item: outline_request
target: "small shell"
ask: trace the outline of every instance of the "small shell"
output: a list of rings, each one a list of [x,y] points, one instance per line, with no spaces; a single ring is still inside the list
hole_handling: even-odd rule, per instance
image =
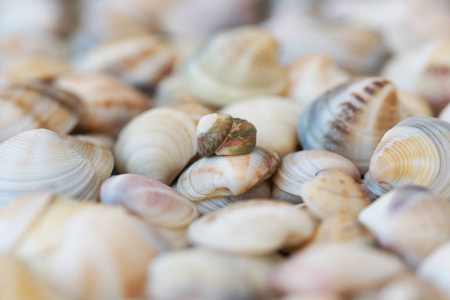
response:
[[[396,276],[406,271],[406,268],[400,259],[393,255],[361,244],[351,243],[342,243],[340,244],[332,244],[318,245],[310,247],[293,255],[279,266],[272,274],[269,284],[276,290],[286,293],[328,292],[347,296],[370,289],[379,287]]]
[[[450,277],[448,271],[450,268],[450,242],[447,242],[439,247],[426,258],[419,267],[417,272],[418,272],[419,277],[430,283],[439,289],[448,297],[450,298]]]
[[[100,191],[100,201],[107,204],[120,204],[152,225],[170,228],[178,228],[187,226],[198,217],[198,212],[193,203],[172,188],[160,182],[141,175],[129,174],[125,174],[111,177],[103,182]]]
[[[97,146],[88,142],[84,142],[69,136],[60,136],[54,132],[44,129],[37,129],[24,132],[0,144],[0,175],[0,205],[2,206],[23,194],[48,188],[52,188],[56,192],[66,196],[84,200],[88,199],[97,200],[101,182],[110,176],[114,163],[112,153],[105,148]]]
[[[119,172],[124,173],[130,173],[143,175],[157,180],[169,185],[197,152],[196,137],[196,128],[194,120],[188,115],[180,111],[169,108],[156,108],[148,111],[133,119],[120,133],[114,149],[114,153],[116,161],[116,166]]]
[[[381,197],[367,208],[360,213],[359,220],[375,234],[380,245],[396,252],[402,256],[408,264],[414,267],[430,253],[440,245],[450,239],[450,207],[447,202],[436,197],[425,189],[417,186],[404,186],[396,189],[386,194]]]
[[[449,162],[450,152],[450,124],[432,117],[413,117],[401,122],[386,133],[373,154],[371,159],[369,172],[365,176],[364,187],[368,192],[369,196],[374,199],[395,188],[406,185],[417,185],[425,187],[438,196],[447,200],[450,200],[450,166]]]
[[[28,84],[8,85],[0,90],[0,142],[12,137],[15,135],[31,129],[44,128],[55,131],[59,133],[69,133],[76,125],[81,115],[82,105],[81,101],[75,96],[63,90],[54,88],[39,84],[32,84]]]
[[[371,155],[385,133],[408,115],[404,109],[399,103],[394,86],[388,81],[381,78],[357,78],[328,91],[310,105],[302,114],[298,128],[299,138],[304,149],[308,150],[312,149],[332,151],[350,159],[359,169],[361,173],[365,173],[368,169]]]
[[[287,203],[282,201],[257,199],[259,200],[254,200],[235,203],[220,210],[215,211],[204,216],[191,224],[188,229],[188,238],[194,244],[227,252],[243,254],[268,254],[280,249],[284,249],[296,247],[308,239],[312,234],[315,226],[313,221],[306,212],[295,208],[293,204]]]
[[[314,215],[323,220],[337,213],[346,213],[356,217],[370,202],[365,193],[355,179],[345,173],[335,169],[326,169],[318,172],[313,179],[304,183],[300,189],[300,196]]]
[[[214,38],[188,62],[185,71],[185,80],[194,96],[200,99],[204,104],[216,107],[220,107],[242,99],[260,95],[275,95],[280,94],[286,89],[287,81],[285,70],[279,63],[277,59],[277,44],[270,34],[262,29],[250,27],[244,27],[221,33]]]
[[[78,96],[80,100],[84,103],[84,110],[77,128],[80,132],[96,132],[117,135],[124,126],[132,119],[139,114],[147,110],[151,107],[149,100],[142,94],[113,77],[103,74],[70,74],[60,77],[55,81],[55,86],[68,91]]]
[[[257,146],[277,151],[282,157],[296,150],[299,144],[296,132],[296,126],[299,120],[303,107],[286,98],[274,96],[262,96],[237,102],[229,105],[221,109],[222,113],[229,114],[236,118],[245,119],[254,124],[257,130]]]
[[[237,155],[250,153],[254,148],[256,144],[256,127],[248,121],[235,118],[228,114],[213,113],[205,116],[199,121],[197,129],[197,135],[198,151],[201,156],[210,156],[214,154],[219,155]]]
[[[439,120],[440,119],[449,123],[450,123],[450,102],[442,111],[439,116]]]
[[[281,159],[279,155],[275,152],[255,148],[251,153],[242,155],[232,156],[217,156],[210,158],[203,158],[197,161],[193,164],[180,175],[175,188],[186,197],[192,201],[200,201],[221,196],[236,196],[241,195],[262,182],[274,174],[279,166]]]
[[[287,155],[283,158],[281,166],[273,178],[273,185],[272,198],[284,200],[296,203],[301,202],[300,191],[302,185],[306,182],[314,178],[318,171],[325,169],[336,169],[349,175],[355,180],[359,180],[361,176],[355,165],[348,159],[336,153],[320,150],[304,150]]]

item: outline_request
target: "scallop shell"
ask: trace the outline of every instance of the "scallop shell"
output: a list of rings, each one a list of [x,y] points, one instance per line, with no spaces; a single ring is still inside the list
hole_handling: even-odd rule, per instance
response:
[[[241,202],[232,204],[224,208],[205,215],[190,225],[188,229],[188,238],[193,244],[218,250],[232,253],[247,254],[268,254],[280,249],[292,248],[298,246],[312,235],[315,225],[308,213],[298,209],[292,204],[281,201],[260,199]]]
[[[252,27],[245,27],[236,29],[219,34],[207,43],[188,63],[185,69],[184,75],[186,82],[194,96],[200,99],[204,103],[218,108],[241,99],[261,95],[274,95],[281,94],[286,88],[287,83],[286,72],[277,59],[277,44],[270,34],[264,30]]]
[[[415,186],[404,186],[396,189],[386,194],[381,197],[371,205],[361,212],[359,217],[360,221],[372,231],[376,236],[380,245],[396,252],[402,256],[408,264],[414,267],[437,247],[450,239],[450,207],[447,202],[434,196],[432,193],[423,188]]]
[[[430,254],[422,263],[419,267],[417,271],[419,277],[433,285],[446,295],[449,299],[450,295],[450,278],[448,275],[448,271],[450,268],[450,242],[446,242]]]
[[[279,166],[281,159],[279,155],[275,152],[255,148],[251,153],[242,155],[232,156],[217,156],[209,158],[203,158],[197,161],[184,171],[180,176],[175,187],[179,192],[192,201],[199,201],[222,196],[237,196],[246,192],[250,189],[256,186],[274,174]]]
[[[280,155],[284,156],[296,150],[299,143],[296,134],[296,127],[303,109],[303,107],[291,101],[287,98],[272,96],[265,96],[263,97],[258,97],[245,100],[229,105],[221,109],[222,113],[229,114],[236,118],[244,119],[254,124],[257,130],[257,146],[263,147],[277,151]]]
[[[106,149],[87,142],[83,142],[73,137],[67,136],[60,136],[54,132],[44,129],[37,129],[24,132],[0,144],[0,175],[0,205],[2,206],[23,194],[48,188],[52,188],[56,192],[69,197],[94,200],[98,199],[98,194],[101,182],[110,176],[113,166],[113,157],[110,151]]]
[[[279,199],[296,203],[301,202],[300,191],[302,185],[306,182],[314,178],[314,177],[318,171],[326,169],[336,169],[349,175],[355,180],[359,180],[361,176],[355,165],[348,159],[336,153],[320,150],[305,150],[293,153],[292,153],[284,157],[279,169],[273,178],[273,183],[272,198]]]
[[[413,117],[401,122],[386,133],[371,158],[369,172],[365,175],[364,188],[368,191],[370,198],[376,198],[393,189],[406,185],[417,185],[425,187],[438,196],[447,200],[450,200],[450,166],[448,162],[450,155],[450,124],[432,117]]]
[[[408,115],[399,103],[394,86],[387,80],[380,78],[357,78],[328,91],[306,108],[301,117],[298,128],[299,138],[304,149],[308,150],[312,149],[332,151],[348,158],[357,166],[362,174],[368,170],[370,158],[377,145],[385,133]]]
[[[113,134],[117,135],[124,126],[132,119],[139,114],[147,110],[151,107],[150,101],[142,94],[111,76],[104,74],[70,74],[60,77],[55,81],[55,86],[68,91],[78,96],[80,100],[84,103],[84,110],[77,128],[81,132],[95,132]]]
[[[76,125],[80,117],[82,108],[82,104],[79,99],[70,93],[54,88],[39,84],[32,84],[28,84],[8,85],[0,90],[0,142],[12,137],[27,130],[41,128],[46,128],[61,133],[69,133]]]
[[[117,170],[122,173],[130,173],[143,175],[157,180],[169,185],[197,152],[196,135],[196,128],[195,121],[188,115],[175,109],[167,108],[156,108],[148,111],[133,119],[121,132],[115,145],[114,152]]]

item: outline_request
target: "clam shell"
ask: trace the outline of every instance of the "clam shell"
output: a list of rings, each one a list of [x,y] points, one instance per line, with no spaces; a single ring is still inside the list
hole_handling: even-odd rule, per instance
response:
[[[284,249],[298,246],[312,235],[314,228],[314,222],[307,212],[298,209],[292,204],[280,201],[266,200],[259,199],[241,202],[232,204],[220,210],[215,211],[205,215],[190,225],[188,229],[188,237],[192,244],[232,253],[247,254],[266,254],[274,252],[279,249]]]
[[[84,103],[84,110],[77,128],[80,132],[93,132],[117,135],[124,126],[132,119],[139,114],[147,110],[151,107],[150,101],[142,94],[113,77],[105,74],[69,74],[60,77],[55,81],[55,86],[68,91],[78,96],[80,100]]]
[[[170,228],[178,228],[187,226],[198,217],[198,212],[193,203],[172,188],[160,182],[141,175],[129,174],[125,174],[111,177],[103,182],[100,191],[100,201],[107,204],[118,204],[123,206],[149,223],[158,226]]]
[[[292,153],[284,157],[280,167],[277,172],[273,177],[273,183],[272,198],[284,200],[296,203],[301,202],[300,191],[302,185],[307,181],[313,179],[317,172],[324,169],[337,169],[349,175],[355,180],[359,180],[361,176],[355,165],[348,159],[336,153],[320,150],[305,150],[293,153]]]
[[[184,78],[193,95],[207,105],[220,107],[241,99],[261,95],[274,95],[281,94],[286,88],[287,83],[286,72],[277,59],[277,44],[270,34],[264,30],[252,27],[245,27],[236,29],[219,34],[207,43],[188,63],[184,72]]]
[[[28,192],[51,188],[56,192],[69,197],[94,200],[98,199],[98,194],[101,182],[110,176],[113,166],[113,157],[110,151],[105,148],[67,136],[60,136],[54,132],[44,129],[37,129],[24,132],[0,144],[0,155],[2,159],[0,163],[0,200],[1,206]]]
[[[156,108],[148,111],[133,119],[121,132],[115,145],[114,152],[117,170],[122,173],[130,173],[143,175],[157,180],[169,185],[197,152],[196,135],[196,128],[195,121],[188,115],[175,109],[167,108]]]
[[[450,155],[450,124],[432,117],[413,117],[401,122],[386,133],[374,152],[370,162],[369,172],[365,175],[364,188],[368,191],[370,198],[376,198],[395,188],[406,185],[419,185],[427,188],[441,198],[450,200],[450,166],[448,162]]]
[[[279,155],[275,152],[255,148],[251,153],[242,155],[230,156],[217,156],[209,158],[203,158],[197,161],[184,171],[180,176],[175,187],[179,192],[192,201],[199,201],[222,196],[237,196],[246,192],[250,189],[256,186],[274,174],[280,164],[281,159]]]
[[[12,137],[15,135],[31,129],[44,128],[55,131],[59,133],[69,133],[76,125],[81,115],[82,105],[81,101],[75,96],[65,91],[40,84],[35,84],[29,83],[27,84],[8,85],[0,90],[0,142]]]
[[[385,133],[409,115],[399,103],[394,86],[386,79],[376,78],[356,78],[328,91],[306,108],[300,119],[298,130],[300,141],[304,149],[308,150],[312,149],[332,151],[350,159],[357,166],[361,173],[365,173],[368,169],[371,155]]]
[[[448,203],[442,199],[437,198],[431,193],[423,188],[415,186],[404,186],[396,189],[386,194],[381,197],[371,205],[361,212],[359,220],[375,234],[380,245],[396,252],[402,256],[408,264],[414,267],[418,265],[423,259],[441,244],[450,239],[450,207]]]
[[[448,275],[448,271],[450,268],[450,242],[446,242],[430,254],[422,263],[419,267],[417,271],[419,277],[433,285],[437,288],[448,297],[450,297],[450,278]]]

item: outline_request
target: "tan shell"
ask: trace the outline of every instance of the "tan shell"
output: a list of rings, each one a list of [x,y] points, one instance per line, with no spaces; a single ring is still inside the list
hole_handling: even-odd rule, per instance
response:
[[[75,96],[65,91],[40,84],[29,84],[8,85],[0,89],[0,142],[12,137],[15,135],[31,129],[44,128],[55,131],[59,133],[69,133],[76,125],[81,115],[82,105],[81,101]]]
[[[323,220],[338,213],[346,213],[356,217],[370,202],[365,193],[355,179],[345,173],[335,169],[326,169],[318,172],[313,179],[304,183],[300,189],[300,195],[302,199],[306,204],[311,212],[317,217]]]
[[[55,86],[68,91],[78,96],[80,100],[84,103],[84,110],[77,128],[80,132],[97,132],[117,135],[124,126],[132,119],[139,114],[147,110],[151,107],[150,101],[142,94],[113,77],[105,74],[70,74],[60,77],[55,81]]]
[[[237,102],[226,106],[220,110],[223,113],[229,114],[236,118],[244,119],[254,124],[257,130],[257,146],[268,148],[277,151],[282,157],[296,150],[299,144],[296,132],[296,127],[304,107],[296,103],[287,98],[274,96],[261,96]]]
[[[442,111],[439,116],[439,120],[440,119],[449,123],[450,123],[450,102]]]
[[[280,156],[275,152],[255,148],[251,153],[243,155],[231,156],[217,156],[209,158],[203,158],[197,161],[184,171],[180,176],[175,187],[179,192],[192,201],[199,201],[222,196],[237,196],[242,194],[253,188],[274,174],[279,166],[281,161]]]
[[[245,27],[236,29],[219,34],[207,43],[187,64],[184,75],[186,83],[192,94],[205,104],[216,107],[220,107],[239,100],[260,95],[277,95],[283,93],[287,84],[286,72],[277,59],[277,44],[270,34],[264,30],[254,27]]]
[[[328,91],[306,108],[300,119],[298,130],[300,141],[304,149],[308,150],[312,149],[332,151],[350,159],[359,169],[361,173],[367,172],[371,155],[385,133],[399,122],[409,116],[399,103],[394,86],[388,81],[382,78],[372,77],[374,78],[355,78]]]
[[[447,299],[450,298],[450,278],[448,275],[448,271],[450,267],[450,242],[446,242],[434,251],[422,262],[417,271],[419,277],[433,285],[446,295]]]
[[[406,185],[417,185],[425,187],[438,196],[447,200],[450,200],[450,166],[449,162],[450,152],[450,124],[432,117],[413,117],[403,121],[386,133],[371,158],[369,171],[365,176],[364,187],[368,192],[370,197],[374,199],[395,188]]]
[[[435,249],[446,241],[450,239],[450,207],[447,201],[438,198],[424,188],[413,186],[404,186],[396,189],[384,195],[360,213],[359,220],[375,234],[380,245],[396,252],[402,256],[409,265],[415,267],[428,255]]]
[[[188,238],[194,244],[227,252],[243,254],[267,254],[282,249],[297,247],[312,235],[314,228],[314,223],[307,212],[298,209],[292,204],[281,201],[260,199],[235,203],[224,208],[205,215],[190,225],[188,229]]]
[[[121,132],[115,145],[114,152],[117,170],[122,173],[130,173],[143,175],[157,180],[169,185],[197,152],[196,129],[195,121],[188,115],[175,109],[167,108],[156,108],[148,111],[133,119]]]
[[[361,176],[355,165],[348,159],[336,153],[320,150],[304,150],[299,152],[291,153],[283,158],[281,166],[273,178],[273,183],[272,198],[284,200],[296,203],[301,203],[300,190],[303,183],[312,179],[313,179],[317,172],[324,169],[337,169],[349,175],[355,180],[359,180]]]
[[[48,191],[25,195],[0,211],[0,251],[8,251],[16,255],[24,261],[40,279],[68,298],[87,299],[117,299],[141,297],[143,293],[146,265],[161,252],[167,250],[166,244],[147,226],[137,218],[125,212],[123,208],[76,201],[55,195]]]
[[[400,103],[411,116],[427,116],[431,117],[435,115],[434,114],[432,110],[430,105],[421,97],[406,92],[400,91],[398,91],[397,94],[398,99]]]
[[[87,142],[83,142],[73,137],[67,136],[60,136],[54,132],[44,129],[37,129],[24,132],[0,144],[0,155],[2,159],[0,163],[0,202],[1,206],[26,193],[51,188],[56,192],[69,197],[86,200],[97,200],[101,182],[110,176],[113,166],[113,157],[110,151],[106,149]]]

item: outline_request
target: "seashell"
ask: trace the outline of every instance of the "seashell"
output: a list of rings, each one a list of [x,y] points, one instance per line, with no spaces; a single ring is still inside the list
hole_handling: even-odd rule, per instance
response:
[[[163,254],[156,258],[148,267],[147,298],[152,299],[164,299],[168,300],[185,299],[223,300],[230,299],[268,299],[270,292],[266,283],[270,272],[281,259],[277,255],[263,256],[244,256],[222,253],[207,249],[192,248],[187,250]]]
[[[375,249],[361,244],[351,243],[341,243],[337,244],[332,244],[316,245],[308,248],[293,255],[274,270],[269,281],[269,285],[274,289],[281,292],[288,293],[326,292],[336,294],[349,296],[367,290],[377,288],[396,276],[405,272],[406,268],[400,259],[392,254]]]
[[[164,77],[171,72],[175,59],[175,52],[161,38],[151,35],[140,36],[120,39],[103,44],[90,51],[83,59],[79,66],[83,70],[93,72],[104,72],[116,76],[126,83],[138,87],[145,89],[151,89]]]
[[[191,93],[203,103],[215,107],[220,107],[245,98],[262,95],[278,95],[285,91],[287,83],[286,72],[277,59],[277,44],[270,34],[264,30],[253,27],[245,27],[236,29],[219,34],[208,42],[187,64],[184,73],[186,84],[190,89]]]
[[[305,241],[312,235],[314,228],[314,222],[306,212],[298,209],[292,204],[281,201],[259,199],[256,200],[240,202],[232,204],[220,210],[209,213],[191,224],[188,229],[188,238],[193,244],[218,250],[232,253],[256,255],[257,254],[268,254],[280,249],[286,249],[296,247]]]
[[[370,162],[369,172],[365,175],[364,186],[370,198],[374,199],[391,190],[406,185],[417,185],[425,187],[438,196],[447,200],[450,200],[450,179],[449,175],[450,169],[447,159],[450,155],[450,124],[432,117],[413,117],[401,122],[386,133],[374,152]]]
[[[169,185],[197,152],[196,137],[196,130],[195,121],[188,115],[175,109],[167,108],[156,108],[148,111],[133,119],[120,133],[114,149],[114,153],[116,161],[116,166],[119,172],[143,175],[162,182]]]
[[[343,298],[338,295],[337,295],[330,293],[300,293],[302,294],[289,295],[285,297],[278,299],[281,300],[343,300]]]
[[[380,245],[396,252],[402,256],[408,264],[414,267],[418,265],[424,258],[440,245],[450,239],[450,207],[447,202],[436,197],[424,188],[416,186],[402,186],[386,194],[381,197],[371,205],[361,212],[359,220],[375,234]]]
[[[195,122],[197,126],[199,124],[198,123],[203,116],[204,118],[204,116],[212,113],[212,111],[206,107],[200,104],[188,103],[184,103],[186,104],[179,104],[170,106],[170,108],[178,110],[183,112],[189,115]]]
[[[160,107],[164,106],[168,106],[180,104],[200,104],[200,100],[199,100],[189,92],[189,88],[181,75],[175,74],[166,77],[162,79],[156,87],[155,92],[155,106]]]
[[[311,103],[322,94],[334,87],[347,81],[351,78],[351,75],[337,65],[329,56],[322,54],[310,54],[301,57],[290,64],[288,71],[289,79],[289,88],[288,93],[289,97],[294,99],[298,103],[305,107]]]
[[[394,86],[386,79],[376,78],[357,78],[328,91],[306,108],[300,119],[298,130],[300,141],[304,149],[308,150],[312,149],[332,151],[350,159],[357,166],[361,173],[368,171],[370,157],[383,136],[386,132],[408,116],[406,112],[399,103]]]
[[[440,119],[449,123],[450,123],[450,102],[441,112],[439,116],[439,120]]]
[[[21,258],[37,277],[65,297],[72,299],[114,299],[137,298],[142,296],[145,282],[145,269],[147,264],[160,253],[167,250],[166,244],[155,232],[152,228],[144,224],[137,218],[125,212],[124,208],[101,205],[87,202],[79,202],[45,191],[26,195],[17,199],[0,212],[0,251],[7,251]]]
[[[198,151],[201,156],[210,156],[214,154],[219,155],[233,155],[248,154],[255,148],[256,142],[256,129],[254,125],[242,119],[234,118],[228,114],[215,113],[204,116],[199,122],[197,128],[197,137]]]
[[[428,282],[433,285],[441,291],[447,298],[450,297],[450,278],[448,275],[448,271],[450,268],[450,242],[446,242],[430,254],[426,258],[420,265],[417,271],[420,278]]]
[[[197,161],[184,171],[180,176],[176,184],[176,190],[192,201],[199,201],[222,196],[236,196],[241,195],[273,175],[276,171],[280,164],[281,159],[279,155],[275,152],[255,148],[251,153],[242,155],[232,156],[217,156],[210,158],[203,158]]]
[[[75,135],[71,135],[82,141],[89,142],[95,145],[104,147],[111,151],[113,151],[114,144],[115,140],[111,135],[103,134],[79,134]]]
[[[125,174],[111,177],[103,182],[100,191],[100,199],[102,203],[111,204],[118,204],[123,206],[133,213],[152,225],[170,228],[182,228],[187,226],[198,217],[198,212],[193,203],[172,188],[160,182],[141,175],[129,174]]]
[[[284,156],[296,150],[299,143],[296,134],[296,126],[300,117],[303,107],[291,101],[287,98],[272,96],[266,96],[248,99],[231,104],[221,109],[222,113],[229,114],[236,118],[240,118],[245,119],[254,124],[257,130],[258,135],[257,140],[257,146],[267,148],[279,152],[280,155]]]
[[[56,79],[55,86],[68,91],[76,95],[83,101],[85,108],[77,128],[81,132],[97,132],[117,135],[124,126],[132,119],[139,114],[149,109],[151,105],[144,95],[140,93],[136,90],[124,84],[115,78],[105,74],[69,74]]]
[[[220,209],[229,205],[233,203],[242,201],[246,200],[255,199],[270,198],[271,194],[271,187],[267,179],[257,186],[250,189],[246,192],[240,195],[236,196],[219,197],[208,199],[201,201],[197,201],[193,202],[201,214],[206,214],[216,210]]]
[[[434,114],[430,106],[423,98],[406,92],[401,91],[397,91],[397,96],[398,100],[400,103],[411,116],[427,116],[431,117],[435,115]]]
[[[63,90],[46,86],[41,84],[28,83],[28,84],[7,85],[0,90],[0,142],[5,140],[30,129],[45,128],[60,133],[68,133],[75,127],[81,115],[82,105],[81,101],[75,96]]]
[[[37,129],[24,132],[0,144],[0,175],[0,205],[3,205],[26,193],[51,188],[56,192],[69,197],[94,200],[98,199],[98,194],[101,182],[110,176],[113,166],[113,157],[110,151],[106,149],[87,142],[83,142],[73,137],[67,136],[60,136],[54,132],[44,129]]]
[[[325,169],[318,172],[313,179],[304,183],[300,189],[300,196],[314,215],[323,220],[340,212],[344,212],[356,217],[370,202],[365,193],[355,179],[345,173],[335,169]]]
[[[296,203],[301,203],[300,193],[301,187],[306,181],[313,179],[317,172],[326,169],[336,169],[347,174],[357,181],[362,177],[355,165],[348,159],[338,154],[332,152],[320,150],[303,150],[288,155],[283,158],[281,165],[277,172],[273,178],[272,198],[288,201]]]

